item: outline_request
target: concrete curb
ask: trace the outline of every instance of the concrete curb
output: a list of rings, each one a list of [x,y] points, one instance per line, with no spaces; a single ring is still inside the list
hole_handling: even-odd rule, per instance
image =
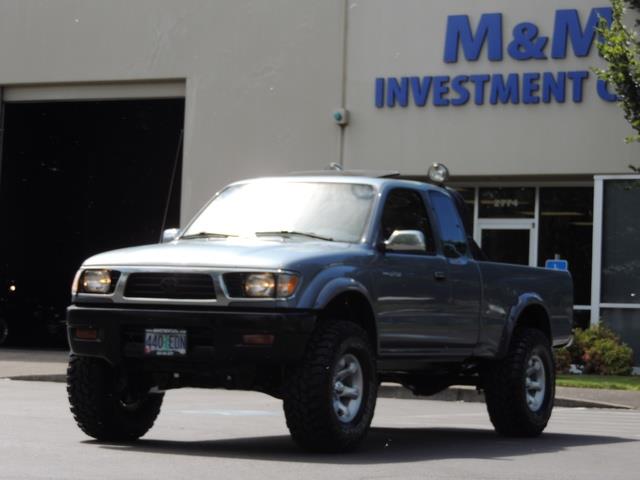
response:
[[[484,394],[478,391],[473,387],[458,386],[449,388],[432,396],[416,396],[409,390],[399,385],[393,384],[383,384],[379,387],[378,396],[381,398],[389,398],[423,400],[454,401],[477,403],[485,403]],[[584,408],[623,409],[631,410],[634,407],[626,405],[573,398],[569,397],[556,397],[555,402],[555,407]],[[62,374],[50,374],[48,375],[27,375],[8,377],[8,379],[18,381],[36,381],[66,383],[66,375]]]
[[[445,401],[458,401],[478,403],[485,403],[484,394],[476,390],[475,387],[451,387],[434,395],[428,397],[416,396],[409,390],[401,386],[392,384],[382,384],[379,389],[378,397],[385,398],[418,399],[425,399]],[[564,397],[556,397],[554,405],[559,407],[580,408],[596,408],[619,409],[634,409],[631,406],[618,404]]]
[[[22,381],[36,381],[47,382],[66,383],[66,375],[62,374],[49,374],[47,375],[23,375],[19,376],[7,377],[9,380]]]

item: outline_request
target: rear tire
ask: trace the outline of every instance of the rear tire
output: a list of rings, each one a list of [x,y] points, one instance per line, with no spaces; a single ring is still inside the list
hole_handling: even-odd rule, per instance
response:
[[[89,436],[102,441],[131,441],[140,438],[151,428],[160,411],[164,394],[151,394],[144,392],[134,393],[131,389],[119,387],[117,371],[105,361],[100,359],[72,355],[67,369],[67,390],[72,414],[80,429]]]
[[[487,409],[492,423],[499,434],[514,437],[534,437],[540,435],[547,425],[552,412],[555,394],[555,369],[553,355],[549,340],[541,331],[533,328],[521,328],[514,332],[510,348],[505,358],[492,364],[485,373],[485,393]]]
[[[288,382],[283,405],[288,427],[295,442],[305,450],[327,452],[344,452],[356,448],[367,434],[374,413],[377,393],[377,378],[375,358],[367,333],[356,324],[344,321],[329,321],[320,325],[309,342],[302,365],[293,372]]]

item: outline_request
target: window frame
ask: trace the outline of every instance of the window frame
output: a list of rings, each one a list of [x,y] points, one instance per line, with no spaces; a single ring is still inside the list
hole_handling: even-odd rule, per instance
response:
[[[388,189],[385,193],[381,203],[379,220],[377,229],[378,241],[379,246],[386,240],[383,229],[383,221],[388,200],[393,193],[399,191],[409,192],[416,195],[417,198],[422,206],[424,217],[427,222],[428,228],[432,238],[431,244],[425,234],[425,251],[397,251],[385,252],[389,254],[414,255],[421,255],[433,257],[440,254],[440,245],[438,236],[434,227],[434,223],[429,206],[426,202],[422,191],[412,188],[400,186],[395,186]],[[433,249],[429,250],[430,245]]]
[[[424,199],[428,206],[433,221],[432,222],[437,229],[437,235],[436,235],[439,246],[439,251],[443,256],[449,260],[458,260],[462,259],[466,261],[474,260],[471,251],[469,240],[470,233],[465,230],[464,223],[453,198],[446,192],[441,191],[439,190],[431,189],[424,193]],[[450,256],[446,254],[444,237],[440,227],[438,216],[431,199],[431,194],[438,194],[443,196],[449,200],[453,206],[453,210],[462,228],[464,234],[464,240],[466,247],[466,251],[458,256]]]

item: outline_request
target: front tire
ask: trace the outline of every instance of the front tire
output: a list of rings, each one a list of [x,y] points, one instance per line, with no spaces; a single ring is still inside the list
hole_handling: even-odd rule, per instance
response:
[[[294,371],[289,379],[283,405],[288,427],[295,442],[305,450],[328,452],[344,452],[356,448],[367,434],[374,413],[377,394],[377,378],[375,358],[367,333],[356,324],[343,321],[329,321],[320,325],[309,342],[302,365]]]
[[[150,394],[142,391],[138,392],[119,384],[119,377],[116,370],[105,361],[100,359],[72,355],[67,369],[67,390],[72,414],[80,429],[89,436],[102,441],[131,441],[142,437],[152,426],[160,411],[164,394]]]
[[[514,437],[534,437],[540,435],[547,425],[552,412],[555,394],[555,367],[549,339],[539,330],[532,328],[522,328],[515,331],[508,354],[505,358],[492,364],[485,375],[485,393],[487,409],[492,423],[499,434]]]

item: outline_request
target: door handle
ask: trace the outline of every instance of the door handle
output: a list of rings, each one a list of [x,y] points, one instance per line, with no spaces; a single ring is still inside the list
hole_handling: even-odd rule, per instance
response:
[[[435,271],[433,274],[435,280],[441,281],[446,279],[446,275],[445,272],[439,271]]]

